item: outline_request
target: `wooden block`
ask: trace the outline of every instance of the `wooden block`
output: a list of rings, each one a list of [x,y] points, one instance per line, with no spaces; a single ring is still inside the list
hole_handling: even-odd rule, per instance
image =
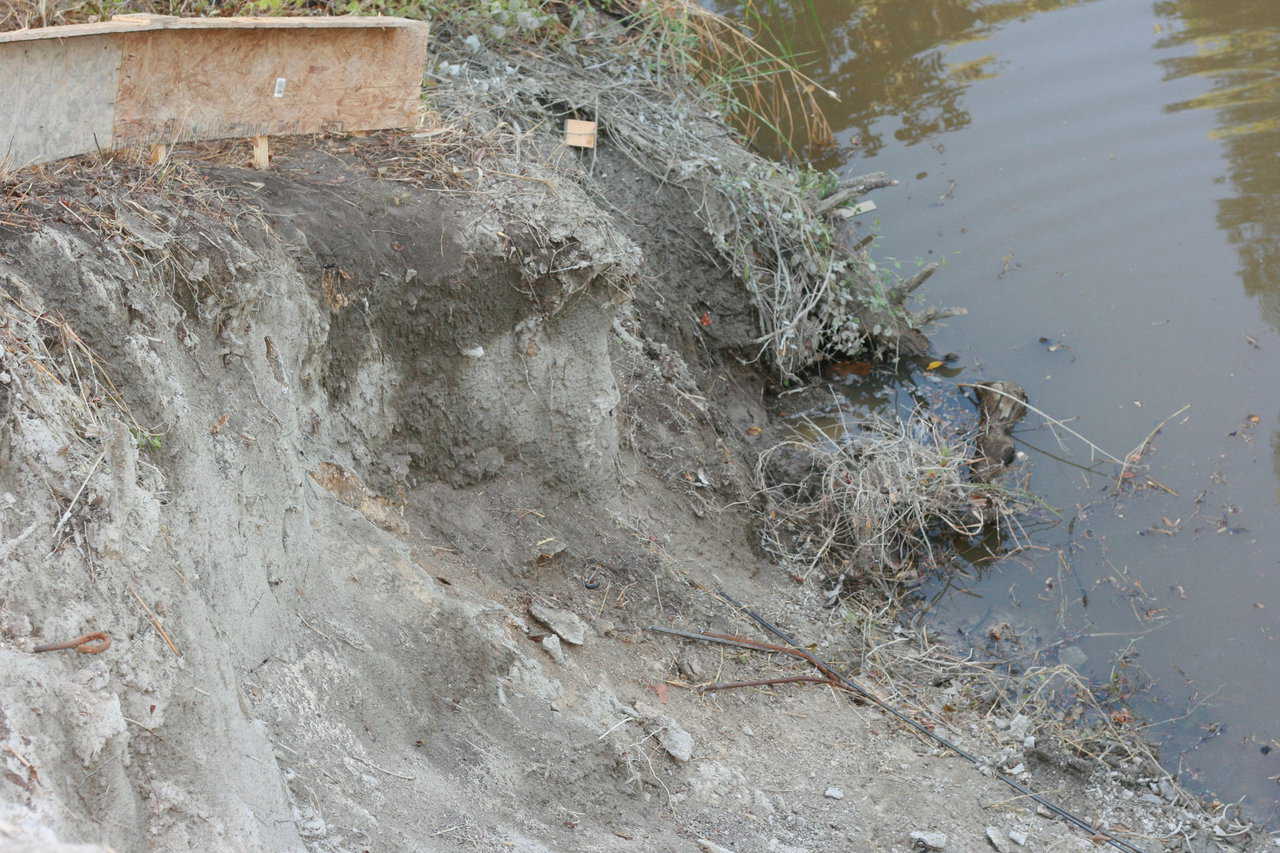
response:
[[[262,135],[253,137],[253,165],[255,169],[264,170],[268,169],[270,164],[269,142],[267,136]]]
[[[565,144],[572,147],[589,148],[595,148],[597,136],[597,122],[568,119],[565,123]]]
[[[150,147],[149,156],[149,162],[153,165],[158,165],[164,162],[167,156],[167,146],[162,144],[155,144]]]

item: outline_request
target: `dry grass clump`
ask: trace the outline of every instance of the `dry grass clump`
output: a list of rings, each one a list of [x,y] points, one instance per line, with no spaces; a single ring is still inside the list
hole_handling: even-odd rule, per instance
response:
[[[41,222],[62,221],[111,237],[124,233],[111,208],[119,208],[126,217],[132,212],[146,219],[154,218],[145,205],[153,199],[165,198],[180,209],[211,213],[221,206],[221,196],[187,159],[170,156],[160,163],[150,163],[144,150],[134,149],[88,154],[15,170],[6,170],[0,161],[0,225],[12,228],[30,228]]]
[[[8,404],[0,408],[0,416],[17,409],[20,403],[47,422],[68,425],[76,436],[95,437],[104,432],[103,412],[112,410],[141,435],[147,434],[133,418],[120,392],[109,376],[104,363],[64,319],[50,312],[31,309],[21,298],[22,290],[0,287],[0,380]]]
[[[1022,507],[1016,495],[988,484],[968,482],[972,450],[971,437],[949,438],[935,420],[918,411],[905,421],[872,417],[847,425],[841,438],[835,441],[816,429],[783,442],[762,453],[756,469],[757,486],[766,501],[764,546],[804,576],[816,571],[890,583],[915,578],[919,563],[938,564],[931,539],[948,532],[965,537],[975,536],[989,523],[1015,525],[1012,515]]]
[[[823,112],[818,95],[835,98],[835,94],[816,83],[789,58],[767,48],[745,27],[690,0],[622,0],[616,7],[630,14],[640,40],[650,46],[650,50],[715,94],[734,104],[734,120],[749,139],[754,139],[762,129],[770,131],[786,145],[802,138],[815,148],[834,144],[834,134]]]
[[[938,734],[959,739],[968,735],[962,723],[970,712],[989,720],[1002,748],[984,753],[984,764],[993,772],[1011,775],[1019,764],[1045,763],[1093,780],[1093,784],[1115,791],[1122,787],[1143,794],[1158,786],[1172,804],[1146,826],[1147,838],[1166,842],[1185,841],[1206,830],[1218,837],[1243,837],[1249,832],[1249,821],[1242,815],[1238,804],[1202,806],[1160,762],[1156,747],[1149,741],[1158,724],[1139,719],[1130,711],[1125,696],[1092,684],[1070,666],[1038,662],[1054,647],[1034,651],[1031,664],[1018,670],[999,660],[975,660],[972,654],[961,656],[922,626],[916,631],[905,630],[899,622],[886,622],[886,602],[873,612],[864,601],[846,598],[843,618],[862,651],[861,680],[873,686],[884,700],[929,724]],[[988,808],[1016,808],[1027,805],[1022,797],[989,803]]]
[[[757,331],[750,354],[781,378],[791,379],[829,352],[851,357],[870,340],[884,350],[893,350],[896,335],[909,318],[886,301],[876,314],[868,301],[878,282],[863,253],[851,251],[837,243],[831,223],[814,211],[821,200],[813,175],[725,143],[724,109],[707,91],[679,83],[679,77],[623,52],[578,48],[584,65],[572,65],[522,53],[448,53],[449,71],[435,74],[442,84],[428,93],[446,123],[465,126],[479,104],[512,135],[514,152],[532,152],[529,135],[557,134],[566,117],[598,121],[602,142],[664,184],[685,189],[703,227],[707,249],[744,286],[743,298],[756,308]],[[589,180],[592,160],[584,158],[579,176]]]
[[[0,288],[0,435],[7,436],[20,457],[43,460],[44,484],[63,509],[53,528],[54,550],[60,549],[66,538],[80,535],[69,522],[90,480],[100,471],[110,437],[115,434],[144,448],[158,446],[159,437],[139,426],[106,370],[105,364],[61,316],[33,307],[35,298],[20,281],[10,281]],[[6,541],[0,541],[0,566],[44,523],[37,520]]]

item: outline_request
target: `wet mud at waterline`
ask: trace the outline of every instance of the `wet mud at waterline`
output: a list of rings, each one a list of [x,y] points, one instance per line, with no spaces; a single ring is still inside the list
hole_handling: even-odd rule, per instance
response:
[[[718,4],[728,14],[744,14],[808,60],[811,74],[840,97],[827,103],[838,142],[816,160],[849,176],[882,169],[902,182],[875,195],[879,210],[856,218],[860,234],[879,234],[878,215],[893,223],[870,250],[888,279],[940,260],[927,299],[971,311],[933,331],[935,351],[959,353],[957,362],[896,376],[844,376],[848,410],[889,414],[919,405],[953,406],[962,383],[1005,377],[1026,387],[1032,402],[1119,459],[1140,448],[1142,471],[1126,470],[1033,412],[1013,432],[1025,484],[1058,510],[1029,519],[1019,533],[968,544],[961,557],[921,576],[921,619],[982,658],[1009,660],[1015,669],[1064,662],[1080,668],[1106,694],[1118,719],[1161,744],[1166,763],[1188,784],[1274,823],[1280,804],[1280,729],[1274,710],[1280,700],[1280,529],[1274,524],[1280,493],[1280,362],[1280,79],[1280,5],[1259,0],[1202,0],[986,3],[958,0],[894,3],[797,0],[767,7]]]

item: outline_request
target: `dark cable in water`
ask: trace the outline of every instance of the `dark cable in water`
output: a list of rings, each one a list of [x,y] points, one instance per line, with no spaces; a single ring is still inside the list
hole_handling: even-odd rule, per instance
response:
[[[994,777],[1016,791],[1048,809],[1066,821],[1095,837],[1104,838],[1108,844],[1127,853],[1144,853],[1141,849],[1105,831],[1093,826],[1087,821],[1029,789],[1016,780],[996,772]],[[978,758],[910,717],[887,704],[858,683],[840,674],[822,661],[822,668],[834,674],[846,688],[864,698],[907,725],[978,767],[980,763]],[[794,638],[739,602],[719,588],[716,593],[725,601],[766,630],[796,649],[802,648]]]

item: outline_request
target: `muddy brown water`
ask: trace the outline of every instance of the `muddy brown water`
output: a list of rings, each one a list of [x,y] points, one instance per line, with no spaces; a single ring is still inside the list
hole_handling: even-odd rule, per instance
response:
[[[753,3],[775,35],[809,56],[815,78],[841,95],[829,110],[841,144],[818,164],[851,175],[883,168],[902,182],[873,196],[880,210],[860,218],[860,228],[884,232],[872,250],[882,267],[945,260],[927,289],[931,303],[966,306],[971,313],[933,331],[936,349],[962,356],[944,375],[915,375],[917,386],[1007,377],[1025,386],[1034,402],[1118,457],[1127,454],[1162,420],[1189,405],[1154,440],[1144,460],[1159,487],[1136,477],[1120,500],[1108,499],[1118,466],[1090,466],[1089,450],[1032,415],[1018,432],[1032,488],[1061,510],[1063,523],[1030,531],[1035,548],[998,560],[972,549],[954,584],[928,615],[935,628],[990,653],[990,626],[1009,623],[1019,635],[1025,660],[1070,660],[1100,682],[1116,684],[1121,703],[1143,717],[1186,782],[1228,801],[1244,797],[1252,815],[1274,821],[1280,810],[1280,533],[1280,125],[1280,4],[1272,0],[1099,0],[1093,2],[936,0],[781,0],[767,4]],[[868,387],[850,397],[889,409],[903,389]],[[720,11],[741,15],[741,5],[721,4]]]

